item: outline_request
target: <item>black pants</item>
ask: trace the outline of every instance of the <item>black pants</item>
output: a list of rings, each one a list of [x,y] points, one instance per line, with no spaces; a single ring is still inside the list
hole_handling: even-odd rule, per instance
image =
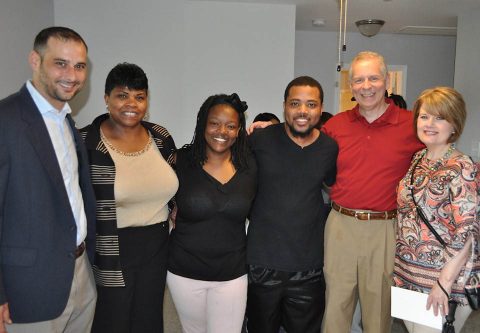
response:
[[[248,274],[249,278],[247,305],[247,327],[249,333],[278,333],[281,325],[289,333],[320,333],[325,304],[325,282],[321,268],[304,272],[283,272],[258,266],[250,265]]]
[[[92,332],[97,333],[163,333],[163,303],[166,275],[166,265],[168,241],[168,223],[164,222],[150,226],[126,228],[119,229],[119,244],[121,265],[126,287],[105,287],[97,286],[97,302],[95,315],[93,323]]]

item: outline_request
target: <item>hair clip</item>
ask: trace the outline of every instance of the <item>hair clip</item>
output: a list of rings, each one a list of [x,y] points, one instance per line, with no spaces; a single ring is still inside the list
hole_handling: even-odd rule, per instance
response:
[[[248,106],[246,102],[245,101],[241,101],[237,93],[232,93],[229,97],[231,105],[235,107],[237,110],[238,111],[244,113],[248,108]]]

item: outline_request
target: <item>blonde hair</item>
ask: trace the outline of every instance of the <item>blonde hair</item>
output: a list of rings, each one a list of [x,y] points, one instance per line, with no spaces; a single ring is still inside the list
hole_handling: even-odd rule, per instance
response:
[[[352,79],[353,71],[352,69],[354,64],[357,62],[362,61],[374,59],[378,60],[380,64],[380,70],[382,74],[383,77],[386,78],[388,72],[386,64],[383,56],[378,53],[371,51],[362,51],[357,54],[353,59],[350,66],[349,73],[349,77],[350,81]]]
[[[419,116],[420,109],[422,109],[429,114],[442,117],[453,126],[454,131],[447,141],[449,143],[455,142],[462,134],[466,119],[466,106],[462,95],[454,89],[449,87],[435,87],[433,88],[424,90],[417,99],[413,108],[414,118],[414,128],[417,133],[417,120]]]

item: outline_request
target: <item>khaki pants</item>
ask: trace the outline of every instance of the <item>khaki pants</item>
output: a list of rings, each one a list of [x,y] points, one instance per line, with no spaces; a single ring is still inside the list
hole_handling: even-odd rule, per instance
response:
[[[391,327],[390,306],[390,289],[392,281],[395,247],[395,235],[394,220],[371,220],[365,221],[344,215],[332,209],[327,220],[325,232],[325,262],[324,271],[326,283],[326,307],[322,329],[323,333],[349,333],[356,304],[359,298],[361,306],[363,330],[364,333],[383,333],[390,332]]]

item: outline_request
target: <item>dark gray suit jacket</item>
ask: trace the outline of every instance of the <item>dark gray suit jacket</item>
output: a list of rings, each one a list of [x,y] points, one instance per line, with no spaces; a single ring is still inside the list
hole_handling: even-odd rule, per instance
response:
[[[38,322],[56,318],[62,313],[67,303],[75,266],[76,232],[76,225],[52,142],[42,117],[27,89],[24,85],[20,91],[0,101],[0,305],[8,301],[12,320],[19,323]],[[95,199],[90,180],[86,150],[69,114],[67,118],[73,130],[78,155],[80,184],[88,223],[86,243],[90,261],[92,262],[95,246]]]

